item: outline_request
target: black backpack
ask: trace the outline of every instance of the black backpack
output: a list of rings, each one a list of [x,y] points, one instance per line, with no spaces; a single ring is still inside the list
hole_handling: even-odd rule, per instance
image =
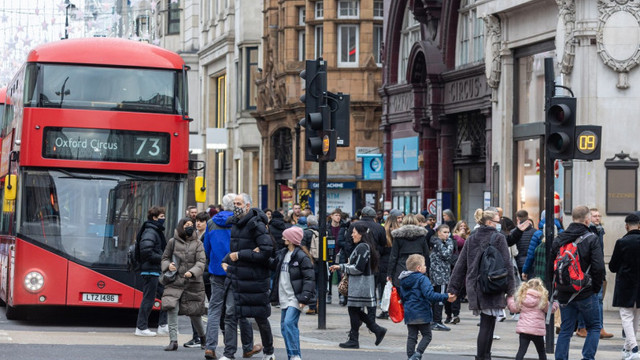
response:
[[[127,264],[129,272],[134,272],[139,271],[141,266],[140,253],[139,241],[137,239],[134,244],[130,245],[127,255]]]
[[[493,244],[494,240],[497,236],[497,233],[492,233],[488,246],[484,250],[481,255],[478,271],[478,279],[480,291],[485,294],[497,294],[504,293],[508,287],[508,270],[499,251]]]

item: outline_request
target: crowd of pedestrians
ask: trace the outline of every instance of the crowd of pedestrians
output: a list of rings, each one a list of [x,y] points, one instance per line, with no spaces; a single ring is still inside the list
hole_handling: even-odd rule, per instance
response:
[[[553,257],[569,244],[575,244],[579,264],[589,282],[578,291],[545,288],[546,274],[554,270],[554,258],[547,259],[544,214],[536,227],[526,210],[515,212],[515,222],[504,216],[500,208],[477,209],[474,227],[464,220],[457,221],[452,210],[443,210],[440,225],[432,213],[407,214],[395,209],[379,213],[370,207],[363,207],[355,219],[336,208],[324,219],[318,219],[311,211],[296,204],[288,211],[255,208],[248,194],[226,194],[221,205],[199,213],[195,207],[189,207],[185,218],[179,220],[170,240],[165,239],[165,208],[152,206],[137,236],[143,294],[135,331],[136,336],[169,335],[169,344],[164,350],[178,350],[177,327],[179,314],[190,316],[193,336],[184,346],[202,348],[206,359],[235,359],[239,327],[243,359],[261,353],[265,360],[275,360],[270,316],[272,309],[280,309],[280,329],[289,359],[302,360],[298,322],[302,313],[316,315],[320,287],[325,286],[328,304],[332,301],[331,282],[347,276],[348,292],[339,296],[339,304],[345,306],[349,319],[348,338],[339,348],[359,349],[361,328],[364,323],[379,346],[388,330],[378,322],[390,318],[385,310],[376,315],[388,281],[397,289],[404,305],[407,334],[407,356],[409,360],[420,360],[432,337],[431,331],[452,331],[459,322],[462,302],[479,318],[475,359],[490,359],[496,322],[504,320],[506,308],[518,322],[516,330],[521,340],[515,359],[523,359],[530,342],[534,343],[540,359],[547,359],[544,351],[545,319],[548,311],[556,314],[557,338],[555,359],[567,359],[570,340],[574,333],[585,338],[582,354],[584,359],[595,359],[599,339],[611,337],[603,328],[602,305],[605,277],[603,228],[597,209],[579,206],[572,210],[571,222],[565,229],[559,218],[553,218],[557,237],[550,239]],[[640,275],[640,216],[631,214],[625,218],[627,234],[617,242],[608,269],[617,274],[613,302],[613,307],[619,307],[625,338],[622,359],[640,359],[635,335],[640,321],[640,286],[636,280]],[[488,291],[479,280],[484,274],[483,259],[491,246],[507,276],[499,291]],[[326,221],[327,236],[335,238],[334,257],[329,266],[321,267],[319,221]],[[149,316],[156,298],[163,300],[156,333],[149,328]],[[251,321],[257,325],[262,343],[255,344]],[[327,272],[327,284],[318,284],[320,272]],[[221,331],[225,349],[218,350],[218,338]]]

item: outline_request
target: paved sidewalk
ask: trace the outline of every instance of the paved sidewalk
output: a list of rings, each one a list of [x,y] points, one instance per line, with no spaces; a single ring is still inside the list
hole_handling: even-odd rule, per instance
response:
[[[337,290],[334,286],[333,292],[334,296],[333,304],[327,304],[326,329],[318,330],[318,315],[307,315],[303,312],[300,318],[299,326],[301,334],[301,349],[340,349],[337,344],[346,340],[349,327],[349,320],[346,307],[338,306],[337,301]],[[433,331],[433,340],[427,349],[425,358],[431,358],[427,355],[450,354],[475,357],[479,317],[474,316],[468,309],[468,304],[462,304],[461,321],[458,325],[451,325],[451,331],[446,332],[438,331]],[[374,344],[374,337],[363,324],[360,333],[360,349],[384,353],[403,351],[405,349],[407,330],[403,323],[396,324],[389,320],[376,320],[380,325],[386,327],[388,331],[384,340],[377,348]],[[519,345],[519,338],[515,331],[516,321],[511,320],[507,312],[507,320],[497,323],[495,334],[500,336],[500,340],[494,340],[491,355],[495,358],[514,358]],[[621,336],[621,327],[618,312],[609,310],[605,315],[604,323],[605,329],[615,335],[612,339],[601,339],[596,358],[601,359],[619,359],[624,340]],[[583,338],[573,336],[571,342],[570,359],[581,359],[581,349],[584,342]],[[281,341],[281,335],[279,327],[280,319],[280,309],[273,307],[270,319],[274,336]],[[526,359],[538,359],[535,347],[531,344],[527,353]],[[550,360],[554,356],[548,356]]]

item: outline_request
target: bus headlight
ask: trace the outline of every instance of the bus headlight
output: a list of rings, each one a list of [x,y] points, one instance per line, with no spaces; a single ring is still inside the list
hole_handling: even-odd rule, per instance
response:
[[[26,289],[32,292],[36,292],[38,291],[43,287],[44,283],[44,279],[43,275],[39,272],[35,271],[32,271],[27,274],[24,281]]]

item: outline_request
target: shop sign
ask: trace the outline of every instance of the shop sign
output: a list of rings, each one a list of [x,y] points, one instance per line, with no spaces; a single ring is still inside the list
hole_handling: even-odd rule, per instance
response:
[[[327,185],[327,189],[355,189],[356,187],[356,182],[328,182]],[[310,189],[319,189],[319,183],[317,182],[310,182],[309,185]]]
[[[326,213],[329,214],[335,209],[337,208],[341,209],[341,211],[351,215],[353,214],[353,191],[350,189],[335,189],[333,190],[327,190],[327,206]],[[318,214],[318,202],[316,201],[314,205],[315,209],[315,214]]]
[[[383,180],[384,168],[382,154],[369,154],[367,155],[359,155],[358,157],[363,158],[363,180]]]
[[[411,171],[418,170],[418,147],[419,141],[417,136],[414,137],[400,138],[393,139],[392,144],[392,171]]]
[[[490,89],[487,84],[485,74],[469,78],[461,79],[445,83],[445,103],[449,104],[463,102],[478,99],[490,95]]]

